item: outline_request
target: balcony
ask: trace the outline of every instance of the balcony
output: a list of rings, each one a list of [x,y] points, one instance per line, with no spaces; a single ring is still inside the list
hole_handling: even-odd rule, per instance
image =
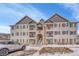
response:
[[[29,32],[29,37],[35,37],[35,32]]]
[[[37,30],[43,30],[43,28],[41,27],[37,27]]]
[[[53,24],[48,24],[46,25],[47,29],[48,30],[52,30],[53,28]]]
[[[48,31],[46,34],[47,37],[53,37],[53,31]]]
[[[29,25],[29,30],[35,30],[35,25]]]

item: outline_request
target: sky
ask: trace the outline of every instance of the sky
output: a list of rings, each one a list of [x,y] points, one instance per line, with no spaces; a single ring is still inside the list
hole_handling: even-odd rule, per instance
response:
[[[23,4],[25,3],[21,4],[14,3],[2,4],[0,2],[0,33],[10,33],[10,29],[9,25],[13,25],[17,22],[23,17],[27,15],[28,16],[33,19],[33,20],[38,21],[42,18],[45,20],[46,20],[52,16],[56,13],[57,13],[67,19],[71,21],[79,22],[79,4],[74,4],[76,3],[72,4],[74,3],[69,4],[65,3],[27,3]],[[79,32],[79,26],[78,28],[78,34]]]

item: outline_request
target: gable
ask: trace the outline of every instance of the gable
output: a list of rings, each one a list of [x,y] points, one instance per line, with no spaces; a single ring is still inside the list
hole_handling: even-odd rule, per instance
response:
[[[38,24],[37,22],[37,25],[41,25],[43,24],[39,22]]]
[[[24,17],[19,21],[15,24],[26,24],[30,22],[31,21],[33,20],[27,16]]]
[[[36,23],[33,19],[30,23],[29,21],[29,24],[36,24]]]
[[[47,19],[52,21],[55,22],[68,22],[68,20],[61,16],[57,14],[54,14],[51,18]]]
[[[42,23],[45,21],[42,19],[41,18],[39,22]]]
[[[46,20],[48,21],[45,21],[45,23],[52,23],[54,22],[50,20]]]

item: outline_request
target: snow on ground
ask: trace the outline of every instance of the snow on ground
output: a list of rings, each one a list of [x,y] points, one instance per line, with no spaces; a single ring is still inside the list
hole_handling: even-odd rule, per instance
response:
[[[79,56],[79,48],[73,48],[75,47],[71,48],[69,49],[71,49],[75,52],[71,54],[68,54],[74,56]]]
[[[67,47],[74,51],[73,53],[67,54],[63,54],[57,53],[59,54],[55,53],[57,54],[51,54],[47,53],[40,55],[43,56],[79,56],[79,45],[44,45],[40,46],[38,45],[36,46],[28,46],[27,45],[26,50],[29,49],[34,49],[39,50],[44,47]],[[39,52],[38,51],[32,55],[36,56],[34,55],[39,56]]]
[[[24,56],[28,56],[23,54],[27,54],[31,56],[79,56],[79,45],[37,45],[36,47],[34,44],[33,46],[26,46],[26,48],[25,51],[18,51],[18,52],[15,52],[11,54],[9,56],[23,56],[24,55]],[[50,53],[41,54],[41,55],[39,55],[39,51],[41,48],[43,48],[43,47],[67,47],[74,51],[74,52],[69,54],[60,54],[60,53],[50,54]],[[27,52],[28,50],[37,50],[37,52],[34,52],[33,54],[31,54],[29,52]],[[25,52],[26,51],[26,52]]]

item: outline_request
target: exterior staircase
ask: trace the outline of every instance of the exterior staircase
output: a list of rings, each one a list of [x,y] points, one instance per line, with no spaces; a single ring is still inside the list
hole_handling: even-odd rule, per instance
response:
[[[40,45],[42,44],[42,40],[38,40],[37,44]]]

